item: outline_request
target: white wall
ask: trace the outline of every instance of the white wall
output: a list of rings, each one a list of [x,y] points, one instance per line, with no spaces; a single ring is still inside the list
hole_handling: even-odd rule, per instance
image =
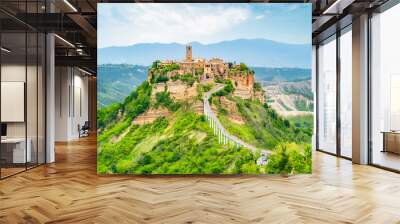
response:
[[[55,70],[55,141],[64,141],[68,140],[69,127],[68,122],[69,113],[68,110],[69,107],[68,102],[69,98],[68,94],[69,90],[68,89],[70,84],[69,69],[66,67],[56,67]]]
[[[71,122],[72,127],[73,127],[71,131],[72,135],[77,137],[79,136],[78,127],[77,129],[78,124],[83,125],[85,121],[88,121],[88,77],[86,76],[81,76],[82,73],[78,73],[81,75],[75,75],[74,78],[74,108],[72,108],[73,115],[72,124]]]
[[[56,67],[56,80],[55,87],[56,85],[55,98],[55,141],[70,141],[79,138],[78,125],[83,125],[88,119],[88,78],[81,72],[78,69],[70,67]]]

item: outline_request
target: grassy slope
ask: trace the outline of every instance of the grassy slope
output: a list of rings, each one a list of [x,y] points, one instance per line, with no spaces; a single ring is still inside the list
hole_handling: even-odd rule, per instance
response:
[[[128,132],[118,142],[113,142],[110,137],[108,140],[99,143],[100,151],[98,158],[98,173],[157,174],[196,174],[229,173],[258,173],[263,172],[264,168],[256,166],[254,162],[256,158],[248,149],[235,149],[219,144],[216,136],[214,136],[203,116],[198,115],[190,111],[177,110],[170,118],[159,118],[153,123],[140,126],[134,125],[128,127]]]
[[[283,142],[294,142],[302,144],[306,144],[311,142],[312,128],[305,128],[302,124],[298,125],[294,125],[295,119],[291,122],[277,115],[275,111],[266,107],[260,103],[255,101],[245,100],[237,98],[229,98],[236,102],[239,110],[246,123],[244,124],[237,124],[230,121],[227,116],[222,113],[218,113],[218,116],[228,131],[245,141],[250,143],[257,147],[268,149],[273,149]],[[219,107],[218,98],[215,98],[211,101]]]
[[[220,112],[222,111],[217,99],[212,100],[219,108],[218,116],[226,129],[231,133],[237,136],[243,140],[252,144],[257,147],[264,149],[269,149],[274,152],[269,156],[268,163],[265,168],[264,173],[277,174],[311,173],[312,167],[311,142],[313,123],[313,116],[305,116],[293,117],[289,119],[285,119],[277,115],[275,111],[267,106],[255,101],[244,100],[237,98],[229,98],[236,102],[242,116],[246,122],[242,125],[231,122],[225,114]]]
[[[229,173],[262,173],[265,169],[255,165],[256,156],[247,149],[235,149],[219,144],[216,136],[214,136],[204,117],[196,114],[187,106],[180,106],[172,101],[167,93],[162,97],[157,97],[156,105],[160,104],[168,108],[173,108],[178,105],[174,113],[167,118],[160,118],[150,124],[140,126],[132,124],[132,120],[150,107],[151,86],[145,81],[121,103],[102,108],[98,112],[99,131],[98,140],[98,164],[97,168],[99,173],[115,173],[146,174],[150,173],[161,174],[184,174]]]

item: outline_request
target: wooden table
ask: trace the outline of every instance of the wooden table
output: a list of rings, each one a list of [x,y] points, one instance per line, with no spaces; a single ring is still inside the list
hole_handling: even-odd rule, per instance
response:
[[[398,154],[400,154],[400,131],[384,131],[383,134],[383,151],[381,152],[390,152]]]

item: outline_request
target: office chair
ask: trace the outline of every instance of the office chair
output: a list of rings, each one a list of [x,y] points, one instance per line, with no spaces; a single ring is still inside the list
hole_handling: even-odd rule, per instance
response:
[[[90,136],[89,135],[89,130],[90,128],[89,121],[85,121],[84,125],[81,127],[79,127],[81,125],[78,125],[79,132],[79,138],[84,137]]]

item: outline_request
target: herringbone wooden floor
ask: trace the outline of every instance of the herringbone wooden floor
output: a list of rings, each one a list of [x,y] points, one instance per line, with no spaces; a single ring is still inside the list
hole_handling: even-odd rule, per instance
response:
[[[10,178],[0,181],[0,223],[210,223],[381,223],[400,223],[400,175],[368,166],[353,165],[348,161],[321,153],[314,153],[314,173],[310,175],[300,175],[287,177],[275,176],[182,177],[97,176],[96,171],[96,143],[94,137],[68,144],[58,144],[55,164],[40,167]]]

